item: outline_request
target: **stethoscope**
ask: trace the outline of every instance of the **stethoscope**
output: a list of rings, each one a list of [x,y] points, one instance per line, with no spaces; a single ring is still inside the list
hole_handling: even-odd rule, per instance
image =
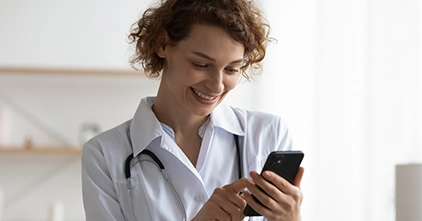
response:
[[[163,164],[159,158],[151,151],[145,149],[139,154],[134,158],[132,153],[128,156],[125,162],[125,174],[127,182],[127,186],[129,193],[130,201],[132,208],[132,212],[135,220],[138,220],[136,216],[134,203],[133,199],[133,195],[131,177],[131,169],[134,165],[143,161],[147,161],[154,164],[160,171],[168,184],[172,190],[173,194],[177,200],[181,209],[183,212],[185,221],[187,220],[187,216],[186,209],[179,195],[171,182]],[[242,166],[238,135],[234,135],[235,142],[237,154],[238,170],[239,179],[243,178],[242,177]],[[142,153],[148,155],[151,159],[146,158],[142,159],[141,158]]]

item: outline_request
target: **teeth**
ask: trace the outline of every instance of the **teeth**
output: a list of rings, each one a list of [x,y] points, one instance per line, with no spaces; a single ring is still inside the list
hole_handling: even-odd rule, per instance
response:
[[[194,89],[193,90],[195,93],[196,94],[200,97],[207,100],[211,100],[215,98],[214,97],[208,96],[204,94],[203,94],[200,92]]]

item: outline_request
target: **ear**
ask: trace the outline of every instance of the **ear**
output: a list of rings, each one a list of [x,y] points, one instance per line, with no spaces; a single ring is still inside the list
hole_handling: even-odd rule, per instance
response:
[[[157,55],[161,58],[165,58],[166,56],[166,49],[168,45],[169,47],[170,41],[168,35],[166,31],[164,31],[164,32],[157,40],[157,47],[156,51]]]

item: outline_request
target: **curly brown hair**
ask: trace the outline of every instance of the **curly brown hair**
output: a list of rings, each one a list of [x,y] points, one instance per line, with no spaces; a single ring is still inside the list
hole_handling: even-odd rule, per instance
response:
[[[159,57],[155,52],[158,47],[158,43],[157,39],[166,31],[171,42],[175,44],[180,41],[185,39],[189,34],[193,24],[206,24],[215,25],[224,28],[232,38],[243,45],[245,49],[244,54],[245,61],[241,68],[242,74],[246,79],[250,79],[251,75],[245,72],[249,67],[252,74],[259,74],[262,68],[261,63],[265,56],[267,43],[272,40],[269,36],[270,27],[258,8],[254,5],[253,1],[245,0],[161,0],[161,4],[157,7],[153,7],[146,10],[138,21],[132,25],[128,43],[135,44],[135,51],[130,61],[132,67],[138,70],[137,65],[140,63],[145,72],[148,77],[159,77],[164,65],[164,59]]]

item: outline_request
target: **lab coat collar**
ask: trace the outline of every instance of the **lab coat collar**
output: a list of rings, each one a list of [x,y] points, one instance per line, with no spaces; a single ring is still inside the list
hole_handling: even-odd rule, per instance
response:
[[[220,128],[226,130],[227,132],[241,136],[245,136],[245,120],[241,117],[245,115],[243,115],[235,112],[239,112],[240,110],[234,108],[223,102],[219,104],[219,105],[211,114],[211,126]]]
[[[136,156],[141,152],[155,139],[163,135],[163,131],[160,123],[153,112],[151,107],[155,103],[156,97],[147,97],[142,99],[134,116],[130,128],[130,134],[134,157]],[[242,115],[235,112],[240,110],[235,109],[223,102],[211,113],[210,120],[211,126],[223,129],[230,133],[241,136],[245,135],[244,127],[245,123]]]
[[[134,156],[136,156],[148,146],[152,141],[158,137],[162,136],[162,129],[160,123],[153,112],[151,107],[155,102],[156,97],[147,97],[142,99],[136,111],[131,123],[130,130],[130,134],[133,151]]]

